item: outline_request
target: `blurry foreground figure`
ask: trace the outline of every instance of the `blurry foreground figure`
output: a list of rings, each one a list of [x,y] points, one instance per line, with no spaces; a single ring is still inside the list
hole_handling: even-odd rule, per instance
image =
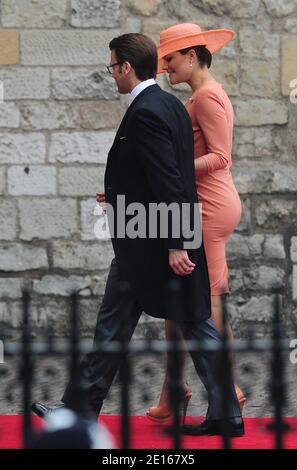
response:
[[[115,447],[114,439],[104,424],[98,422],[94,419],[83,419],[73,411],[64,407],[60,409],[46,418],[44,422],[44,430],[32,440],[32,448],[37,449],[114,449]]]

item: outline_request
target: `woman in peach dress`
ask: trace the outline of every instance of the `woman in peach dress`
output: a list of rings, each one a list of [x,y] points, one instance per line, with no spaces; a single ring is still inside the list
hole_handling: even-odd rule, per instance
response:
[[[187,23],[174,26],[162,32],[158,49],[159,61],[159,73],[167,72],[171,84],[186,83],[192,88],[192,97],[185,103],[192,122],[194,135],[195,165],[198,199],[202,207],[202,232],[209,272],[211,292],[211,316],[218,330],[222,332],[222,296],[229,293],[228,278],[228,268],[226,258],[226,242],[240,221],[242,211],[240,198],[234,184],[230,170],[232,165],[231,157],[234,113],[232,106],[222,84],[216,81],[209,70],[212,58],[212,54],[228,43],[235,36],[232,30],[217,30],[202,32],[199,26]],[[146,412],[148,417],[159,421],[169,418],[172,413],[168,393],[169,367],[167,358],[167,369],[164,383],[158,406],[152,407]],[[184,383],[184,411],[192,395],[188,386]],[[246,398],[237,385],[235,390],[242,408]],[[171,339],[171,321],[165,320],[166,339]],[[227,329],[229,339],[233,340],[232,328],[228,322]]]

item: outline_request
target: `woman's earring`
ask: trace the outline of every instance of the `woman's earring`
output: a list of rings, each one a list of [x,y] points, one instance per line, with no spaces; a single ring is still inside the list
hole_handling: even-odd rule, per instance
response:
[[[193,65],[193,63],[191,61],[189,64],[189,67],[192,67]]]

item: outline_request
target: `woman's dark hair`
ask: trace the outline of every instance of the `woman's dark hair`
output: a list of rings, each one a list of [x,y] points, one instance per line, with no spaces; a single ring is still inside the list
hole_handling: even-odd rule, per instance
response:
[[[212,55],[205,45],[197,45],[199,46],[195,46],[180,50],[179,52],[184,55],[188,52],[188,51],[193,50],[195,51],[197,56],[199,65],[202,67],[206,66],[210,68],[212,61]]]
[[[150,78],[156,78],[158,59],[156,46],[152,39],[140,33],[127,33],[113,39],[109,45],[110,50],[114,50],[118,62],[122,63],[126,61],[130,63],[133,68],[138,79],[143,81]]]

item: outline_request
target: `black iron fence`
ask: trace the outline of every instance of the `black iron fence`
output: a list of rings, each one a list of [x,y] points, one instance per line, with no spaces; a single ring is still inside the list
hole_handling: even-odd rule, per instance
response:
[[[290,429],[284,419],[284,411],[286,392],[284,353],[288,353],[290,349],[290,340],[284,337],[282,333],[281,316],[281,304],[282,296],[278,293],[274,293],[274,309],[272,334],[270,338],[262,339],[256,339],[251,331],[247,339],[229,342],[227,336],[226,321],[227,315],[226,306],[224,302],[224,327],[221,344],[214,344],[207,341],[180,341],[180,337],[177,327],[173,329],[171,342],[156,340],[133,341],[129,344],[114,342],[110,344],[94,344],[92,350],[103,351],[109,354],[121,354],[123,361],[119,376],[121,387],[121,447],[128,450],[131,446],[131,435],[129,397],[129,389],[133,375],[133,364],[131,360],[131,354],[158,354],[168,351],[171,355],[171,377],[169,389],[174,413],[171,427],[166,429],[172,437],[172,447],[176,449],[182,449],[181,422],[180,409],[182,398],[182,386],[180,360],[182,351],[205,350],[221,350],[221,365],[223,374],[222,387],[222,392],[224,407],[225,427],[222,437],[222,448],[228,449],[232,447],[232,441],[229,436],[228,429],[228,379],[231,373],[230,352],[234,351],[238,353],[254,352],[260,354],[264,352],[271,355],[270,368],[267,372],[269,383],[270,400],[274,408],[274,418],[268,429],[275,435],[275,448],[280,449],[284,448],[284,435]],[[48,335],[47,340],[40,342],[32,341],[30,323],[30,295],[27,291],[23,293],[23,303],[22,340],[18,342],[5,342],[5,357],[18,356],[20,360],[19,380],[22,387],[23,428],[24,448],[30,447],[32,440],[32,418],[31,414],[32,388],[35,359],[42,356],[53,355],[62,356],[71,354],[70,376],[78,385],[77,401],[74,407],[78,412],[83,412],[82,388],[80,389],[78,370],[81,356],[90,351],[89,346],[80,341],[78,320],[79,318],[77,294],[73,293],[70,299],[70,322],[71,328],[70,341],[59,341]]]

